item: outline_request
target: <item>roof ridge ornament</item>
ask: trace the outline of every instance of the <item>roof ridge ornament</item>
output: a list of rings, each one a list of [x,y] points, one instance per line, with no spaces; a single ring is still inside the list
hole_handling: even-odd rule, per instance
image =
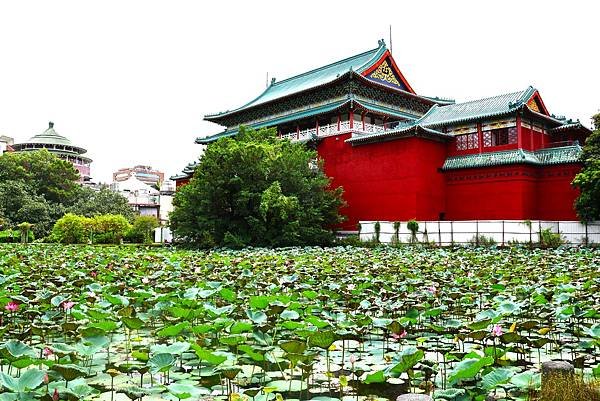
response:
[[[49,123],[49,129],[52,129],[54,127],[54,123],[51,121],[49,121],[48,125]]]
[[[378,43],[379,47],[385,46],[385,41],[384,39],[380,39],[379,41],[378,39]]]

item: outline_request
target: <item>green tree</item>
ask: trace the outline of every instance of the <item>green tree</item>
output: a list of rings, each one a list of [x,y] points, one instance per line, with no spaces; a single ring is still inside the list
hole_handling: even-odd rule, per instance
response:
[[[573,184],[580,190],[580,194],[575,203],[575,207],[578,215],[581,220],[586,222],[600,219],[600,112],[593,116],[595,130],[587,139],[584,145],[581,160],[583,163],[583,167],[573,180]]]
[[[74,214],[90,217],[106,214],[123,215],[128,221],[133,221],[135,216],[135,212],[129,204],[127,198],[103,185],[98,192],[86,187],[82,187],[75,203],[69,207],[67,211]]]
[[[171,227],[178,238],[204,245],[212,244],[230,246],[279,246],[321,244],[329,243],[333,238],[331,228],[342,220],[338,212],[342,203],[342,188],[329,189],[330,181],[315,162],[317,154],[302,144],[278,139],[273,129],[247,130],[242,127],[236,137],[222,139],[210,145],[203,156],[190,183],[178,190],[174,200],[175,210],[170,214]]]
[[[66,207],[75,202],[82,188],[78,183],[79,175],[70,162],[62,160],[44,149],[39,151],[0,154],[0,208],[8,226],[15,227],[20,223],[25,222],[32,223],[35,236],[39,238],[44,237],[49,233],[55,221],[63,215]]]
[[[138,216],[134,219],[132,227],[130,231],[127,236],[131,240],[137,242],[152,243],[154,239],[154,229],[160,226],[159,220],[154,216],[148,216],[144,215],[142,216]]]
[[[24,152],[9,152],[0,156],[0,182],[7,180],[26,182],[32,193],[42,196],[50,202],[68,204],[74,201],[80,188],[78,184],[79,174],[72,164],[57,157],[46,150],[46,148],[38,151]]]

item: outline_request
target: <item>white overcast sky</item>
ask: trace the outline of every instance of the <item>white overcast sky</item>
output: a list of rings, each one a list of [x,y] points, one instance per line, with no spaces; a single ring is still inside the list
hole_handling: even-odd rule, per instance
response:
[[[136,164],[149,164],[171,176],[199,155],[201,147],[193,143],[196,137],[220,132],[222,127],[203,121],[203,115],[237,107],[264,91],[267,72],[279,80],[376,47],[381,37],[389,44],[389,25],[392,24],[393,55],[399,67],[417,93],[462,101],[525,89],[530,84],[538,88],[550,112],[578,119],[590,127],[590,116],[600,108],[600,31],[597,27],[600,13],[599,1],[310,1],[154,1],[148,0],[56,1],[0,0],[0,133],[22,141],[44,130],[51,119],[57,131],[88,151],[93,160],[92,174],[97,181],[110,182],[112,170]]]

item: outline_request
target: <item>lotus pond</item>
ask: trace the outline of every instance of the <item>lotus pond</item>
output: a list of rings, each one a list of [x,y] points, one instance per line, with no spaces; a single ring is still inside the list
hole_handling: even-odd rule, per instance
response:
[[[540,386],[539,362],[558,358],[570,361],[586,376],[600,375],[600,251],[586,249],[532,250],[389,248],[304,248],[204,252],[159,248],[38,245],[0,245],[0,400],[200,400],[300,400],[339,401],[393,399],[405,392],[426,392],[441,400],[483,400],[490,391],[512,400],[528,400],[528,394]]]

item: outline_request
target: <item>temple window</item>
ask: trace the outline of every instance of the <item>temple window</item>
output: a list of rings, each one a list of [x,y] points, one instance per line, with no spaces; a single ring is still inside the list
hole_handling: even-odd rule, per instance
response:
[[[516,144],[517,142],[517,131],[515,127],[509,128],[502,128],[485,131],[483,133],[483,141],[484,147],[501,146],[501,145]]]
[[[469,134],[458,135],[456,138],[456,146],[457,150],[477,149],[479,146],[478,133],[473,133]]]

